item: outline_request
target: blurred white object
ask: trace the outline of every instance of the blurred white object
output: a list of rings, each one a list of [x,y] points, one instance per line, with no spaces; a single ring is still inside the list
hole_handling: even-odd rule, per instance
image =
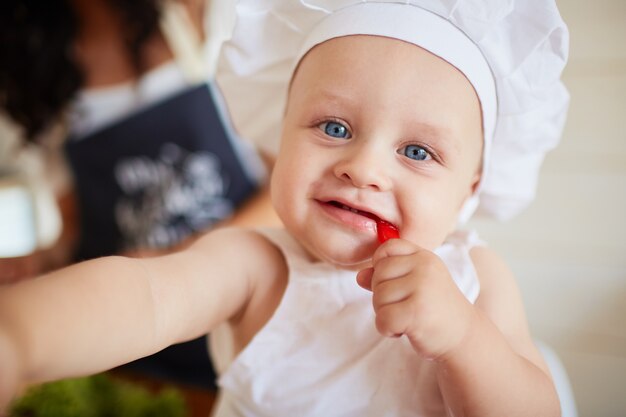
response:
[[[27,235],[29,228],[26,224],[26,220],[30,215],[34,236],[34,249],[22,255],[32,252],[37,249],[46,249],[53,245],[58,239],[61,233],[62,225],[61,215],[56,200],[56,190],[61,187],[58,183],[68,180],[60,180],[61,174],[57,175],[49,172],[48,161],[44,160],[46,150],[40,149],[33,145],[21,145],[19,132],[14,126],[4,115],[0,115],[0,189],[3,194],[0,201],[0,246],[10,241],[17,249],[19,240],[24,239],[19,252],[24,252],[27,247],[26,242],[32,239]],[[0,257],[9,257],[9,251],[5,254],[3,245]],[[7,216],[22,216],[21,221],[16,217],[12,218]],[[18,233],[25,233],[24,237]]]
[[[0,257],[16,257],[28,255],[37,249],[37,231],[33,199],[26,183],[14,175],[0,172]]]

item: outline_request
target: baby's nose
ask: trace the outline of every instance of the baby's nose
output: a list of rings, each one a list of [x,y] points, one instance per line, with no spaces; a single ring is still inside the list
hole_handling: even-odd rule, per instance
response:
[[[390,174],[392,167],[391,161],[388,161],[389,157],[379,149],[373,146],[363,146],[358,149],[355,149],[350,152],[335,165],[334,172],[337,178],[350,183],[355,187],[360,188],[372,188],[378,191],[386,191],[390,189],[392,184]]]

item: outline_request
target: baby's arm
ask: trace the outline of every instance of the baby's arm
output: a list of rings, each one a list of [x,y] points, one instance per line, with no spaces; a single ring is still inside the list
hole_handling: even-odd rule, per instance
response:
[[[495,254],[486,248],[474,249],[472,255],[481,284],[481,293],[475,305],[469,303],[455,285],[445,265],[435,254],[402,239],[393,239],[381,246],[373,256],[373,268],[359,272],[358,280],[361,285],[373,291],[373,303],[376,314],[376,325],[381,334],[388,336],[406,335],[417,353],[436,364],[438,382],[448,411],[453,416],[559,416],[558,399],[545,364],[533,344],[529,334],[520,296],[511,272]]]
[[[275,270],[273,263],[277,258],[267,256],[271,248],[265,239],[254,233],[232,229],[224,229],[206,235],[187,250],[163,257],[146,259],[132,259],[120,257],[101,258],[72,266],[33,280],[0,289],[0,375],[12,369],[16,379],[10,386],[0,386],[0,394],[4,391],[5,397],[0,399],[0,408],[16,388],[15,384],[45,381],[98,372],[155,352],[171,344],[193,338],[206,333],[217,324],[235,315],[244,308],[254,287],[254,272]]]
[[[481,293],[475,305],[474,322],[463,343],[440,362],[438,376],[444,398],[453,411],[452,415],[560,416],[558,398],[548,369],[541,355],[535,346],[530,335],[521,296],[513,275],[507,265],[492,251],[486,248],[475,248],[471,255],[481,282]],[[461,412],[463,407],[474,412]]]

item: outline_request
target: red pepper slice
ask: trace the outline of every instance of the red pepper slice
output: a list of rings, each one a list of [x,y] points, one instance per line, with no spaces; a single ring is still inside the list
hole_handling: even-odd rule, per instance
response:
[[[377,227],[378,240],[381,244],[389,240],[387,239],[399,238],[399,232],[397,227],[390,223],[379,219],[376,221]]]

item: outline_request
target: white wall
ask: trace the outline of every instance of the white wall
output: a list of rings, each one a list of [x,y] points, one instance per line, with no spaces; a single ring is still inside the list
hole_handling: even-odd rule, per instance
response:
[[[563,77],[571,95],[570,113],[561,145],[547,156],[536,200],[530,208],[512,222],[502,225],[484,221],[474,222],[484,238],[508,260],[519,280],[533,332],[557,351],[569,374],[580,417],[626,417],[626,30],[626,0],[556,0],[571,33],[570,61]]]

